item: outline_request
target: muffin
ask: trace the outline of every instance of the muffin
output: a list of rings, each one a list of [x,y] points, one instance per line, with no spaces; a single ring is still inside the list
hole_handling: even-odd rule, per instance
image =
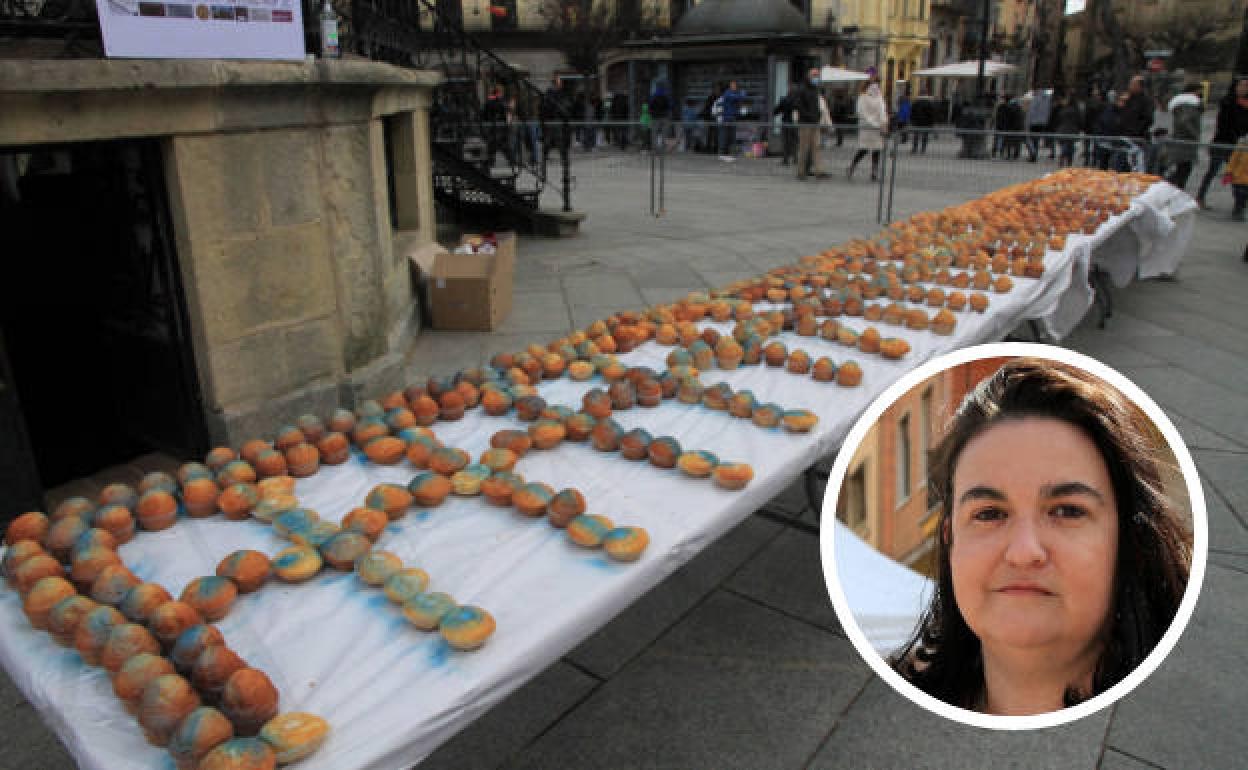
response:
[[[258,590],[267,579],[271,571],[271,562],[264,553],[253,550],[238,550],[224,557],[214,570],[217,576],[231,580],[237,588],[239,593],[246,594]]]
[[[211,707],[201,706],[188,714],[174,731],[169,740],[167,749],[179,770],[195,770],[202,758],[213,749],[234,737],[234,727],[230,720],[220,711]]]
[[[187,716],[201,705],[200,698],[187,680],[176,674],[167,674],[158,677],[149,682],[144,689],[138,709],[139,720],[150,742],[160,746],[166,745],[178,726]]]
[[[258,737],[273,748],[278,763],[283,765],[293,763],[308,757],[318,749],[328,735],[329,723],[319,716],[303,712],[288,712],[274,717],[262,727]]]
[[[277,715],[279,695],[268,676],[255,668],[244,668],[234,673],[227,681],[221,695],[221,710],[233,723],[237,732],[243,735],[254,735],[270,720]]]
[[[197,612],[205,619],[212,622],[222,619],[229,611],[238,595],[238,589],[232,580],[215,575],[196,578],[187,585],[182,593],[180,600]]]

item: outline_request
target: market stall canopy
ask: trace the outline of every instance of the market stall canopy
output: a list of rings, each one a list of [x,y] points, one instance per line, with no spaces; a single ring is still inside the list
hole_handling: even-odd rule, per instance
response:
[[[820,75],[821,83],[867,81],[869,77],[868,73],[834,67],[825,65],[821,70]]]
[[[914,71],[912,75],[923,77],[969,78],[978,76],[980,64],[979,60],[968,60]],[[1011,74],[1017,71],[1017,66],[1005,62],[986,60],[984,64],[984,77],[993,77],[1001,75]]]

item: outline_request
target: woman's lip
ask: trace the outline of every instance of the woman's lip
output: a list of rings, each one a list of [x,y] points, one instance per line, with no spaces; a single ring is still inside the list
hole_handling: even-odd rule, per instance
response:
[[[1047,596],[1052,595],[1052,592],[1035,585],[1018,584],[1016,585],[1008,585],[997,589],[998,592],[1010,595],[1031,596]]]

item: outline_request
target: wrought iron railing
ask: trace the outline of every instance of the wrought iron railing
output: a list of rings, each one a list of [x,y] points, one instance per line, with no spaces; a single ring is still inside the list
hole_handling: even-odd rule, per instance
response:
[[[517,70],[473,37],[452,14],[436,0],[349,0],[334,5],[342,22],[340,37],[343,50],[400,66],[434,69],[443,73],[445,80],[436,90],[430,116],[435,153],[467,158],[466,147],[483,142],[490,152],[485,162],[475,161],[482,172],[516,189],[520,197],[535,209],[548,182],[549,162],[557,155],[562,170],[558,190],[565,211],[571,210],[571,177],[568,122],[576,119],[567,101],[544,94]],[[495,147],[509,142],[497,138],[503,133],[518,131],[531,132],[540,138],[541,152],[504,152],[511,173],[491,172]],[[504,125],[488,120],[485,114],[486,90],[495,85],[503,87],[506,99],[514,99],[519,109],[512,124]],[[320,12],[312,7],[316,0],[304,0],[305,18],[313,23]]]

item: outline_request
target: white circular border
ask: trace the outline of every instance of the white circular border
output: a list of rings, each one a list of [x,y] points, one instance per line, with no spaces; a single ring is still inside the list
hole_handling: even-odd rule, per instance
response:
[[[1203,583],[1207,560],[1208,528],[1205,501],[1194,461],[1174,425],[1152,399],[1123,375],[1094,359],[1067,349],[1043,344],[1003,342],[973,346],[935,358],[910,371],[876,398],[849,432],[831,470],[821,512],[821,557],[826,585],[837,614],[851,642],[868,665],[896,691],[930,711],[954,721],[978,727],[1006,730],[1022,730],[1054,727],[1088,716],[1124,697],[1150,675],[1169,654],[1189,622]],[[1031,716],[994,716],[959,708],[926,694],[895,672],[872,646],[859,627],[841,587],[834,554],[836,502],[851,458],[871,428],[887,408],[924,380],[951,367],[983,358],[1031,356],[1059,361],[1085,370],[1108,382],[1137,404],[1153,421],[1171,447],[1186,481],[1193,519],[1193,558],[1187,587],[1175,618],[1156,647],[1134,671],[1107,691],[1073,707]]]

